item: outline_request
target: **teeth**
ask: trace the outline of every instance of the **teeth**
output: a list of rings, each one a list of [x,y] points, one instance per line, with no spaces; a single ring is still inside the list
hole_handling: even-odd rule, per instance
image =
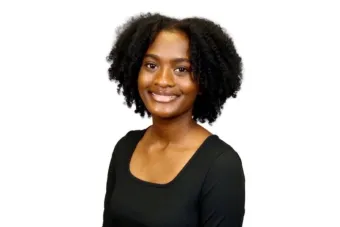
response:
[[[161,102],[169,102],[175,99],[177,97],[175,96],[160,95],[153,93],[152,94],[152,95],[156,101]]]

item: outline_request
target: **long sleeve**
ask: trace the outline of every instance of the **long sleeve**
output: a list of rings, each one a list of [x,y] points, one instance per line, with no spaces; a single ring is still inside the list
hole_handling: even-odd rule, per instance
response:
[[[206,177],[201,193],[200,202],[201,226],[206,227],[242,227],[245,210],[244,206],[245,204],[245,178],[240,157],[238,155],[235,151],[229,149],[224,152],[215,160]]]
[[[116,162],[115,152],[113,152],[109,166],[108,170],[106,187],[106,191],[104,199],[104,205],[103,218],[103,222],[102,227],[112,227],[113,225],[109,212],[110,201],[114,187],[115,183],[115,160]]]

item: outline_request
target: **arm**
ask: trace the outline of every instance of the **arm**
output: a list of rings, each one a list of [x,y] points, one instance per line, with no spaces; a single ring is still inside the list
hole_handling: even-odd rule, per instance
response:
[[[111,220],[109,212],[110,201],[114,187],[115,183],[115,170],[114,168],[115,164],[114,164],[116,159],[115,156],[115,152],[113,152],[109,166],[108,170],[106,187],[106,191],[104,199],[104,205],[103,218],[103,222],[102,227],[109,227],[113,226],[112,220]]]
[[[245,211],[244,204],[245,206],[245,178],[242,165],[241,160],[237,153],[231,149],[226,152],[223,152],[214,162],[206,177],[202,190],[200,200],[201,222],[201,226],[206,227],[241,227],[243,223],[243,219]]]

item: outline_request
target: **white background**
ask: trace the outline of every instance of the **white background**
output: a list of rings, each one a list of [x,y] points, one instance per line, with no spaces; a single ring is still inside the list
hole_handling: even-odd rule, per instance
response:
[[[229,31],[244,62],[244,82],[238,98],[228,101],[219,120],[207,129],[217,134],[237,150],[242,159],[246,175],[247,189],[245,227],[263,227],[340,226],[339,172],[340,133],[339,86],[340,78],[339,61],[340,57],[339,8],[335,1],[222,1],[218,3],[212,0],[199,2],[179,1],[58,1],[0,1],[0,156],[0,227],[32,226],[41,227],[101,226],[107,170],[113,148],[118,139],[129,130],[144,128],[150,123],[149,119],[142,120],[123,104],[123,97],[116,94],[116,85],[108,80],[106,58],[114,39],[115,29],[129,17],[141,12],[159,12],[178,17],[201,16],[218,22]]]

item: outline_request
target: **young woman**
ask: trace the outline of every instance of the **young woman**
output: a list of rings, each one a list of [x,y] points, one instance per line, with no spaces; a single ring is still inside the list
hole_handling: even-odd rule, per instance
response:
[[[235,97],[240,88],[242,77],[242,62],[229,35],[218,25],[206,19],[196,18],[177,19],[158,14],[143,14],[132,18],[119,29],[117,38],[107,59],[111,64],[109,70],[109,78],[118,83],[118,93],[122,92],[129,107],[135,106],[135,112],[143,116],[147,115],[152,118],[152,125],[144,129],[130,131],[118,141],[114,149],[109,167],[104,205],[103,220],[103,227],[119,226],[178,227],[184,226],[225,227],[241,227],[245,210],[245,179],[241,160],[236,151],[219,137],[198,124],[206,122],[213,123],[221,113],[221,109],[228,98]]]

